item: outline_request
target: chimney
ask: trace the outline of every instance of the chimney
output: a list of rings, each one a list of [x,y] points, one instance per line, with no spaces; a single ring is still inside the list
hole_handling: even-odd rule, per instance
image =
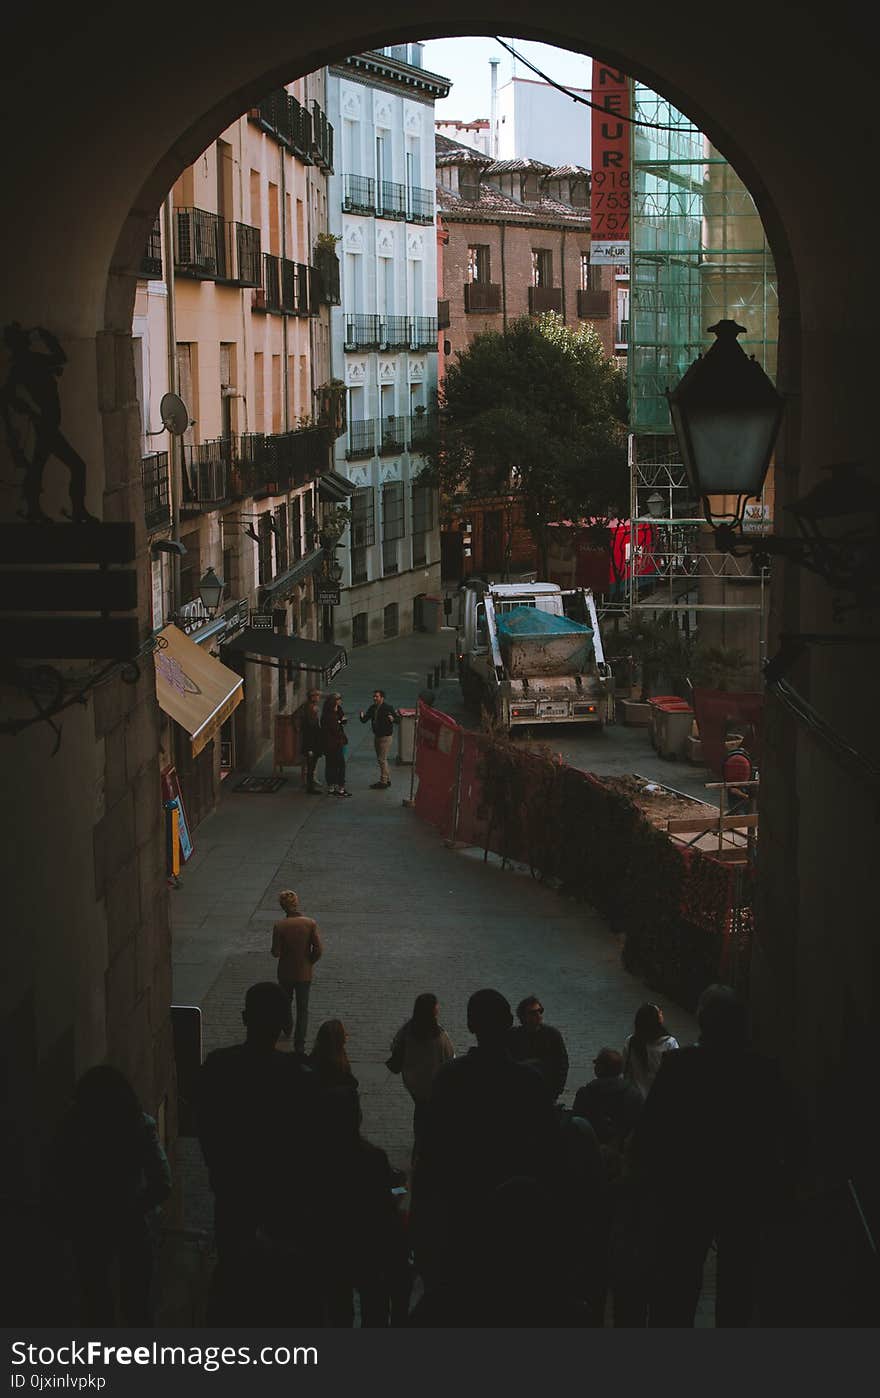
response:
[[[499,147],[498,138],[498,103],[497,78],[499,62],[498,58],[489,59],[490,70],[490,111],[489,154],[493,160],[497,160]]]

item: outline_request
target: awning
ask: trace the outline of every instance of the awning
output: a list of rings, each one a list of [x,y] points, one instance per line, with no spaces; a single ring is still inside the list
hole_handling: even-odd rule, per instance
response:
[[[157,699],[161,709],[190,734],[194,757],[205,747],[243,698],[243,679],[202,649],[173,624],[160,631],[160,644],[154,653]]]
[[[347,654],[344,649],[332,643],[318,642],[295,636],[291,636],[257,628],[246,628],[222,648],[227,653],[273,657],[296,669],[320,674],[325,683],[347,664]]]
[[[337,472],[331,470],[318,477],[319,498],[329,503],[340,503],[344,501],[353,493],[356,488],[352,482]]]
[[[269,583],[260,586],[260,596],[263,603],[280,601],[292,591],[294,586],[320,567],[325,556],[323,548],[317,548],[296,562],[282,574]]]

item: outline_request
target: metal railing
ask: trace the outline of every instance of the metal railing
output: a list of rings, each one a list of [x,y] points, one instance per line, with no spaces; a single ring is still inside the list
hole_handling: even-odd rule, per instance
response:
[[[415,349],[437,349],[438,326],[436,317],[418,316],[411,318],[411,331],[410,348]]]
[[[619,321],[616,331],[616,339],[615,343],[620,344],[628,345],[629,339],[629,319]]]
[[[167,451],[151,453],[142,458],[142,478],[144,498],[144,510],[145,522],[149,533],[169,526],[171,522],[169,455]]]
[[[281,310],[282,306],[281,295],[281,276],[280,257],[270,254],[263,254],[263,304],[267,310]]]
[[[403,184],[383,180],[379,187],[379,199],[376,210],[377,214],[383,217],[394,219],[404,219],[406,215],[406,190]]]
[[[436,412],[430,411],[411,415],[409,432],[410,446],[411,450],[416,450],[430,439],[436,430],[437,416]]]
[[[344,346],[344,350],[373,349],[378,349],[380,341],[379,330],[379,316],[372,314],[354,314],[346,317],[346,322]]]
[[[316,264],[315,269],[319,282],[318,299],[327,304],[340,304],[341,300],[340,273],[340,265],[338,257],[334,253],[319,248],[315,255]]]
[[[298,315],[307,316],[317,309],[317,305],[313,303],[313,292],[312,281],[314,269],[306,264],[296,264],[297,268],[296,297],[296,310]]]
[[[379,455],[385,455],[396,454],[405,448],[405,417],[389,415],[379,421],[381,438],[379,449]]]
[[[237,280],[241,286],[259,287],[261,283],[261,234],[259,228],[236,222],[234,226]]]
[[[348,447],[346,451],[346,458],[350,460],[374,456],[376,444],[376,424],[373,419],[351,422],[349,427]]]
[[[297,311],[297,291],[298,271],[297,264],[286,258],[280,258],[280,309],[292,314]]]
[[[174,232],[174,260],[176,273],[202,278],[227,279],[229,275],[225,221],[217,214],[191,207],[175,209]]]
[[[212,508],[230,497],[230,468],[232,452],[232,438],[218,438],[193,446],[185,444],[183,449],[182,496],[181,506],[183,510],[196,511]]]
[[[343,176],[343,209],[348,212],[356,212],[368,214],[374,214],[376,209],[376,199],[375,182],[373,178],[359,175],[347,174]]]
[[[562,291],[560,287],[544,286],[529,286],[528,294],[529,313],[537,315],[552,311],[562,312]]]
[[[319,104],[313,98],[312,105],[312,147],[311,152],[316,164],[327,173],[333,173],[333,128]]]
[[[417,187],[411,187],[408,192],[408,210],[407,215],[408,221],[416,223],[432,223],[434,219],[434,191]]]
[[[500,283],[476,282],[464,283],[464,308],[466,312],[477,313],[489,313],[500,312],[502,300]]]
[[[577,313],[579,318],[590,319],[607,318],[610,314],[610,292],[606,290],[579,289],[577,293]]]
[[[409,319],[405,316],[388,315],[380,317],[380,326],[379,335],[380,343],[379,347],[384,350],[401,350],[409,348],[411,338],[410,334]]]
[[[267,95],[250,114],[269,134],[298,154],[305,163],[312,163],[313,127],[312,116],[297,100],[283,89],[277,89]]]
[[[141,262],[140,269],[141,275],[152,278],[160,278],[162,274],[161,230],[160,215],[157,214],[148,236]]]

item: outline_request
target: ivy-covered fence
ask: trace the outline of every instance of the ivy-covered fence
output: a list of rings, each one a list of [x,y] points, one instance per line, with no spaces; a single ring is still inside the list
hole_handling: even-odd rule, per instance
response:
[[[746,991],[753,924],[751,873],[693,849],[684,850],[655,826],[635,803],[598,776],[570,768],[549,756],[523,750],[501,737],[464,732],[444,715],[426,709],[419,727],[438,752],[430,727],[436,718],[455,728],[455,742],[448,745],[450,772],[443,782],[450,799],[428,806],[437,765],[420,764],[421,734],[415,757],[421,789],[415,807],[451,838],[477,844],[509,861],[528,865],[534,876],[594,905],[623,940],[623,962],[627,969],[692,1012],[705,985],[720,979]]]

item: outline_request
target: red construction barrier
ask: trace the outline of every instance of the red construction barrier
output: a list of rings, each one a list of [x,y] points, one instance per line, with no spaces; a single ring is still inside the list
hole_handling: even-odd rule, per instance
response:
[[[468,845],[485,847],[485,838],[488,828],[490,813],[483,805],[483,784],[478,772],[485,740],[481,734],[465,731],[462,736],[460,794],[454,838]]]
[[[446,838],[452,838],[459,764],[463,732],[459,725],[447,715],[430,707],[420,700],[418,705],[416,750],[414,755],[417,784],[414,803],[416,813],[427,822],[437,827]]]

